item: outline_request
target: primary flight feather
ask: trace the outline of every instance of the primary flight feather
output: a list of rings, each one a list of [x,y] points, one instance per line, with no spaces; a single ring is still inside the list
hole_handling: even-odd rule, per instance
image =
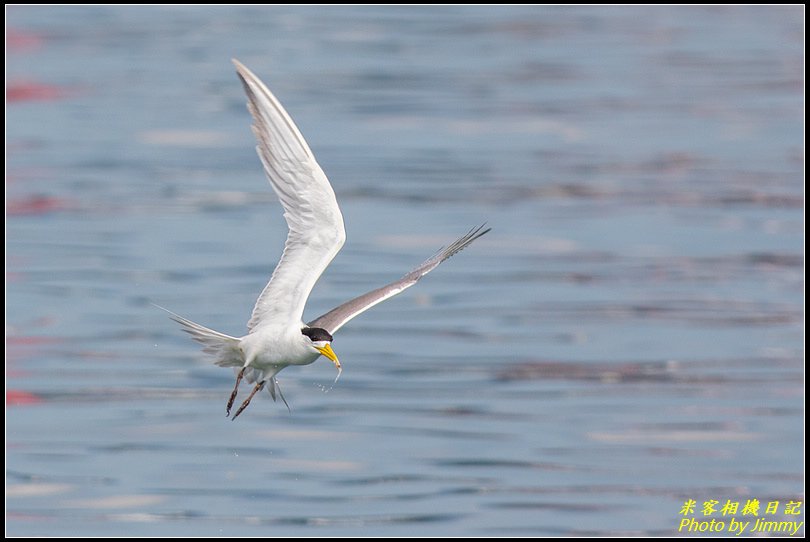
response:
[[[317,280],[344,244],[346,238],[342,215],[330,183],[297,127],[276,98],[254,74],[237,60],[233,61],[248,98],[248,108],[254,120],[252,128],[257,140],[257,151],[269,180],[282,205],[289,230],[282,255],[269,281],[258,298],[247,326],[248,334],[242,337],[233,337],[210,329],[170,312],[171,318],[204,347],[202,351],[214,356],[216,365],[238,369],[236,382],[226,407],[229,416],[242,378],[255,383],[251,392],[234,414],[233,420],[243,412],[255,394],[266,386],[275,401],[278,394],[284,401],[275,375],[286,366],[310,364],[323,354],[341,370],[340,362],[331,347],[332,335],[354,317],[411,286],[444,261],[489,231],[482,226],[475,228],[398,280],[350,300],[307,324],[302,319],[306,302]]]

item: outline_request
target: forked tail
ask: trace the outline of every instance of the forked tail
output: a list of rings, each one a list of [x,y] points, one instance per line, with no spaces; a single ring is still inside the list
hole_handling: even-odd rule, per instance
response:
[[[172,320],[180,324],[185,332],[191,335],[194,340],[203,345],[203,352],[214,357],[216,365],[223,367],[242,367],[244,363],[244,358],[239,346],[240,339],[213,330],[182,317],[165,308],[153,303],[153,305],[167,312]]]

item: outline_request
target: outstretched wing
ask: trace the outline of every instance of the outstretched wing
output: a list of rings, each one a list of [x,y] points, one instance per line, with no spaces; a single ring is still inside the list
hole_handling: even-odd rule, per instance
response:
[[[396,281],[355,298],[341,305],[312,321],[307,325],[314,327],[322,328],[333,334],[351,319],[381,302],[416,284],[421,278],[452,256],[465,248],[474,241],[491,230],[483,225],[473,229],[450,245],[442,249],[419,266]]]
[[[315,283],[345,242],[343,219],[331,185],[293,121],[275,97],[255,75],[237,60],[233,60],[248,98],[248,108],[254,120],[253,131],[258,141],[257,150],[267,176],[282,205],[289,232],[282,256],[273,273],[270,281],[259,296],[248,324],[249,332],[268,323],[297,323],[301,321],[306,302]]]

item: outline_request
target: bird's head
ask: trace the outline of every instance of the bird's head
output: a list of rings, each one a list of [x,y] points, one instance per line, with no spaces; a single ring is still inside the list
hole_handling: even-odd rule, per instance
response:
[[[341,365],[337,356],[330,346],[333,339],[332,335],[323,328],[304,327],[301,331],[309,340],[313,349],[333,362],[338,370],[341,371]]]

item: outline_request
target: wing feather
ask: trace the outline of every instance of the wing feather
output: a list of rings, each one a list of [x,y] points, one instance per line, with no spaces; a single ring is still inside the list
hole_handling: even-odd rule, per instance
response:
[[[408,273],[398,280],[359,296],[339,306],[310,322],[308,326],[322,328],[333,334],[351,319],[364,312],[377,304],[398,294],[417,283],[421,278],[437,267],[443,262],[468,246],[474,241],[488,232],[490,228],[484,229],[485,224],[473,229],[450,245],[441,249],[433,256]]]
[[[306,302],[315,283],[345,242],[345,231],[342,216],[332,187],[297,127],[276,98],[256,76],[237,60],[233,60],[248,98],[248,108],[254,120],[253,131],[258,142],[257,151],[269,180],[282,205],[289,231],[282,256],[273,273],[270,281],[259,296],[248,324],[249,332],[269,323],[297,323],[301,321]]]

